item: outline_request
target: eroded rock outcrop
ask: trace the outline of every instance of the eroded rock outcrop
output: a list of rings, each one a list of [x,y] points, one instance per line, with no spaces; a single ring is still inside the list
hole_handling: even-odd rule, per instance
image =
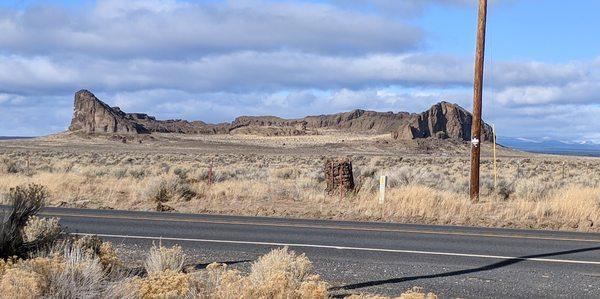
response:
[[[472,114],[458,105],[446,102],[441,102],[434,105],[428,110],[419,114],[411,114],[409,119],[392,132],[392,138],[404,140],[423,138],[454,139],[467,141],[471,139]],[[482,126],[482,134],[481,139],[484,141],[492,141],[493,130],[490,126],[484,123]]]
[[[288,119],[272,116],[240,116],[230,123],[210,124],[200,121],[174,120],[158,120],[154,117],[143,113],[126,113],[117,107],[111,107],[98,99],[90,91],[82,90],[75,94],[75,110],[69,130],[90,133],[131,133],[136,134],[154,132],[192,134],[242,134],[268,136],[290,136],[316,134],[321,130],[336,130],[348,132],[381,134],[390,133],[394,139],[405,140],[426,138],[451,139],[467,141],[471,139],[472,115],[466,110],[455,104],[443,102],[434,105],[428,110],[419,114],[403,112],[384,112],[368,111],[359,109],[348,112],[325,115],[312,116],[296,119]],[[484,123],[482,130],[482,141],[492,141],[492,128]]]
[[[142,126],[127,119],[126,115],[119,108],[112,108],[100,100],[92,93],[86,90],[80,90],[75,94],[74,103],[74,114],[69,129],[71,131],[81,131],[87,133],[133,133],[137,134],[150,132]]]
[[[152,132],[172,133],[195,134],[210,134],[229,133],[230,128],[230,124],[221,124],[213,125],[198,121],[189,122],[185,120],[158,120],[154,117],[143,113],[125,113],[118,107],[111,107],[97,98],[94,94],[87,90],[81,90],[75,93],[74,112],[69,131],[78,132],[82,132],[90,134],[99,133],[115,133],[138,134],[144,134]]]

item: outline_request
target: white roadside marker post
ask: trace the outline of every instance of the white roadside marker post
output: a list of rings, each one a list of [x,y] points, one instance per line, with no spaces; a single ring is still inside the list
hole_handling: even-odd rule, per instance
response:
[[[381,208],[381,218],[383,221],[384,217],[384,205],[383,205],[385,202],[385,194],[387,183],[387,176],[383,175],[384,176],[380,176],[380,182],[379,195],[379,199],[378,201]]]
[[[386,177],[385,175],[380,177],[380,181],[379,196],[379,204],[384,204],[385,200],[385,194],[387,182],[387,175]]]

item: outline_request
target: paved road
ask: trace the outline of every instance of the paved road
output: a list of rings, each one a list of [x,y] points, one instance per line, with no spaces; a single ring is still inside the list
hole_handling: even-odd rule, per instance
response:
[[[336,294],[360,293],[365,292],[395,295],[415,285],[434,291],[442,297],[483,298],[537,298],[541,297],[600,298],[600,234],[414,225],[289,219],[119,211],[48,208],[42,214],[60,217],[62,222],[72,233],[97,234],[118,243],[147,246],[159,239],[164,243],[177,243],[232,263],[252,260],[274,248],[286,245],[297,252],[304,252],[314,263],[318,272],[331,283]]]

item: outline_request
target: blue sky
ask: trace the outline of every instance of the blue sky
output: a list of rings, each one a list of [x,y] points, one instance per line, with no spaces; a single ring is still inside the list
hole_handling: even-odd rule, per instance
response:
[[[161,118],[182,118],[215,122],[229,121],[241,114],[268,114],[289,117],[338,112],[358,108],[386,111],[420,111],[441,100],[452,101],[470,109],[472,98],[472,77],[476,16],[475,0],[372,0],[285,1],[265,0],[216,1],[137,0],[67,1],[25,1],[0,1],[0,103],[0,135],[41,135],[65,130],[71,118],[73,92],[83,88],[89,89],[106,102],[132,112],[147,112]],[[600,1],[584,0],[572,2],[553,0],[490,0],[484,110],[485,120],[495,123],[502,136],[600,142],[598,130],[600,107],[600,21],[595,15],[600,9]]]
[[[489,10],[488,37],[488,49],[494,59],[524,61],[534,60],[545,62],[568,62],[573,60],[590,59],[595,59],[600,51],[600,41],[597,37],[600,32],[598,28],[600,24],[597,14],[600,9],[600,2],[591,0],[566,1],[560,0],[516,0],[514,1],[497,1],[495,5],[491,5]],[[458,6],[451,7],[445,6],[434,6],[414,22],[431,32],[430,50],[434,51],[452,53],[458,55],[471,54],[474,41],[473,23],[476,17],[476,10]]]

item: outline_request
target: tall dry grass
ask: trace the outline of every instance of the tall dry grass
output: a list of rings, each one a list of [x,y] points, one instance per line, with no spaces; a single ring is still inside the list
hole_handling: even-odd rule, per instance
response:
[[[482,167],[481,203],[474,205],[468,201],[468,160],[449,157],[412,157],[352,156],[357,192],[342,198],[324,195],[323,157],[255,154],[223,154],[107,152],[75,153],[55,151],[37,152],[5,152],[0,155],[0,161],[7,163],[0,174],[0,196],[7,193],[9,188],[31,182],[47,185],[50,195],[48,204],[57,206],[143,210],[172,209],[182,212],[345,219],[528,228],[564,229],[586,231],[600,231],[600,176],[597,172],[600,167],[600,160],[589,158],[571,158],[536,156],[529,158],[499,158],[498,184],[493,181],[492,161],[484,159]],[[380,206],[377,201],[378,179],[380,175],[387,175],[389,180],[386,203]]]

